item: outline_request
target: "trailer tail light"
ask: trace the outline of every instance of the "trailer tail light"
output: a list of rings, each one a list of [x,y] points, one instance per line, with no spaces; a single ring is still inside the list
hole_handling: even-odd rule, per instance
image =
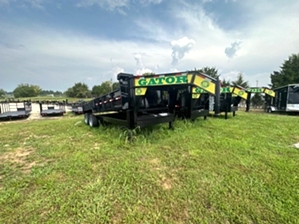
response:
[[[179,108],[181,106],[179,105],[175,105],[175,108]]]

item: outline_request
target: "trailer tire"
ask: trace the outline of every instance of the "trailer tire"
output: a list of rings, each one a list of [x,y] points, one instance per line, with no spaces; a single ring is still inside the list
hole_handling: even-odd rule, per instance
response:
[[[96,117],[93,115],[89,115],[89,126],[92,127],[98,127],[99,126],[99,122],[97,118],[98,117]]]
[[[269,107],[267,111],[268,113],[272,113],[272,109]]]
[[[84,121],[86,125],[89,125],[89,120],[90,114],[86,113],[84,115]]]

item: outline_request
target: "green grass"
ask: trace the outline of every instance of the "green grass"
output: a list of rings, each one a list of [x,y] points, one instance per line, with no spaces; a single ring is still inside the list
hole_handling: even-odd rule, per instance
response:
[[[299,150],[290,146],[299,141],[298,117],[239,112],[236,117],[226,120],[219,118],[198,119],[194,122],[175,121],[175,130],[167,130],[167,123],[138,131],[131,143],[126,142],[124,130],[114,126],[95,128],[91,128],[83,123],[83,117],[67,117],[57,120],[41,120],[0,123],[0,223],[218,223],[299,223]]]

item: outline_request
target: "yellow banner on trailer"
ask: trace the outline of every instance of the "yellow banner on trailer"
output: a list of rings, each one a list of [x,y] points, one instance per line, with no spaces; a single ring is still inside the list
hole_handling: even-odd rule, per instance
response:
[[[209,79],[202,75],[198,74],[196,76],[195,75],[194,84],[203,89],[212,94],[215,94],[216,87],[215,83],[211,82],[213,81]],[[188,78],[189,80],[189,77]]]
[[[138,96],[142,96],[146,94],[147,88],[136,88],[135,91],[135,95]]]
[[[275,92],[272,90],[266,88],[264,89],[264,93],[265,93],[271,96],[271,97],[275,97]]]
[[[244,99],[247,100],[248,94],[245,90],[241,89],[242,88],[235,87],[233,93],[233,94],[237,94],[235,95],[239,96]]]
[[[171,85],[182,84],[186,84],[188,83],[188,79],[186,73],[181,73],[183,74],[173,75],[169,76],[159,75],[152,77],[145,77],[147,76],[139,77],[135,78],[135,87],[141,87],[154,86]]]

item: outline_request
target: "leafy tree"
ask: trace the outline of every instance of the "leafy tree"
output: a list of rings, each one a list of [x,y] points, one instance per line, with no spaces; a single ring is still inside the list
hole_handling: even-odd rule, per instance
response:
[[[113,87],[113,83],[110,81],[106,81],[101,84],[102,85],[97,85],[93,86],[91,93],[94,96],[98,96],[106,94],[110,92],[114,89]]]
[[[248,82],[249,81],[245,81],[242,73],[239,73],[236,80],[232,82],[233,85],[237,85],[241,86],[245,88],[248,88],[249,87]]]
[[[0,89],[0,98],[4,98],[4,97],[6,93],[3,89]]]
[[[23,84],[19,84],[18,87],[15,88],[13,92],[15,98],[26,97],[34,97],[38,96],[41,91],[41,88],[39,86],[35,85]]]
[[[145,72],[147,73],[143,73],[142,76],[147,76],[156,74],[153,72]]]
[[[88,84],[83,83],[79,82],[81,83],[75,83],[73,87],[67,88],[69,89],[65,92],[66,96],[70,97],[79,98],[87,98],[91,96],[90,91],[87,85]]]
[[[213,78],[217,79],[218,75],[218,70],[214,67],[204,67],[200,69],[196,69],[195,67],[195,71],[199,71],[200,72],[208,75],[212,77]]]
[[[223,78],[222,82],[221,82],[223,87],[230,86],[231,84],[229,80],[228,81],[224,79]]]
[[[119,88],[119,82],[114,82],[112,85],[112,89],[115,90]]]
[[[264,102],[262,95],[259,93],[255,93],[253,97],[251,98],[251,102],[254,107],[262,106]]]
[[[299,54],[293,54],[286,60],[285,60],[281,67],[280,71],[275,71],[270,75],[271,79],[272,88],[274,88],[286,85],[293,83],[299,83]]]

